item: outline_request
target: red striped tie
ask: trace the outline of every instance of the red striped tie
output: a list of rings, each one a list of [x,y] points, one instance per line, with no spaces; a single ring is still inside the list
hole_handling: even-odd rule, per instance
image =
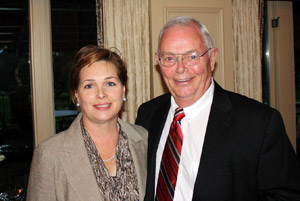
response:
[[[181,152],[183,140],[183,135],[181,129],[181,120],[185,115],[182,108],[178,107],[175,111],[174,119],[173,119],[163,153],[159,173],[155,200],[162,201],[169,201],[173,200],[175,188],[176,187],[177,175],[179,167]]]

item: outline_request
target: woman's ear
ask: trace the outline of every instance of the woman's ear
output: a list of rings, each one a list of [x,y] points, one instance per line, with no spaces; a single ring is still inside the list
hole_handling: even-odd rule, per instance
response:
[[[80,101],[80,99],[77,91],[76,90],[74,94],[78,104]]]
[[[123,86],[123,98],[126,97],[126,88],[127,87]]]

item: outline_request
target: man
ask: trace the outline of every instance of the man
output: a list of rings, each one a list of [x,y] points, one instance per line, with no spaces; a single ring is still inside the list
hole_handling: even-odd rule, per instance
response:
[[[300,200],[300,167],[285,130],[281,116],[278,111],[256,101],[223,89],[213,80],[212,75],[215,66],[218,50],[214,47],[210,36],[204,25],[192,18],[180,16],[170,20],[163,28],[160,33],[158,51],[155,55],[160,67],[161,74],[170,92],[141,105],[139,109],[136,124],[143,125],[149,132],[148,145],[148,174],[145,200],[167,200],[188,201],[192,200],[209,201],[243,201]],[[182,117],[172,122],[174,114],[181,113]]]

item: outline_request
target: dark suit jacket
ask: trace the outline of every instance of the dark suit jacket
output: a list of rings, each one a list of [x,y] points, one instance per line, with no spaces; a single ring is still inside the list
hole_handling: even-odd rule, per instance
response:
[[[300,200],[300,166],[297,158],[287,136],[280,113],[276,110],[249,98],[224,90],[215,82],[215,90],[207,127],[200,164],[194,188],[193,200],[202,201],[265,201],[278,200],[285,201]],[[149,201],[154,199],[155,181],[155,174],[156,152],[160,138],[170,106],[170,94],[165,94],[141,105],[139,109],[136,124],[142,125],[149,131],[148,144],[148,171],[145,201]]]

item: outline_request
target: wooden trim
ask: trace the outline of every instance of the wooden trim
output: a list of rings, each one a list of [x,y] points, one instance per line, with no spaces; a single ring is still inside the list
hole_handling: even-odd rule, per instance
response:
[[[51,27],[51,13],[50,0],[29,0],[29,18],[30,28],[31,66],[32,94],[33,116],[34,142],[35,140],[35,147],[42,141],[54,135],[55,133],[54,99],[53,84],[52,52]]]

